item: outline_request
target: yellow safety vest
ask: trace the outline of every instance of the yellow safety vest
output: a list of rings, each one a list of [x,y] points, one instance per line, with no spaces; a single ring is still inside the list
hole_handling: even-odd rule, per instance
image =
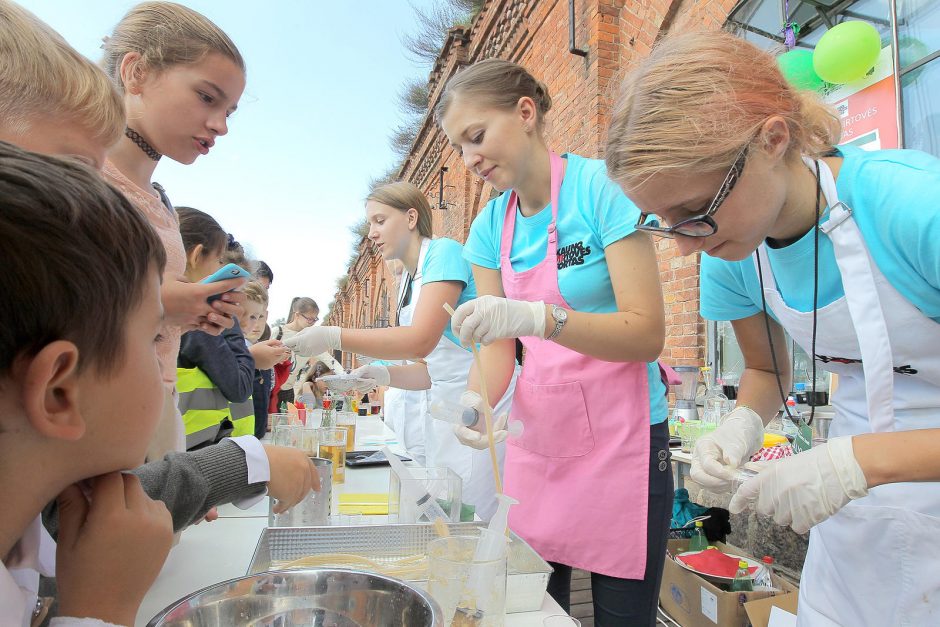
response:
[[[179,396],[179,407],[185,427],[187,449],[216,440],[224,421],[230,421],[234,427],[230,437],[253,434],[255,421],[253,401],[251,395],[245,402],[235,403],[229,402],[218,388],[200,368],[177,368],[177,389]]]

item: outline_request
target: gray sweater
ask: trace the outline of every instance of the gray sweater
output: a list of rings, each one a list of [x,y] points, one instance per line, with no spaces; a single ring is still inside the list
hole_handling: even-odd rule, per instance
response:
[[[248,484],[248,467],[243,449],[228,439],[219,443],[193,452],[170,453],[161,460],[148,463],[131,472],[138,476],[145,491],[151,498],[163,501],[172,515],[174,531],[179,531],[202,518],[214,506],[259,495],[267,487],[265,482]],[[58,600],[54,578],[41,577],[39,593],[41,597],[56,597],[43,623],[44,627],[58,612]],[[54,500],[43,512],[43,523],[54,539],[57,535],[58,516],[57,505]]]
[[[163,501],[172,515],[174,531],[179,531],[202,518],[214,506],[256,496],[262,493],[267,486],[264,482],[249,484],[247,463],[243,449],[233,442],[224,440],[219,443],[193,452],[169,453],[161,460],[148,463],[132,471],[140,480],[144,491],[153,499]],[[43,524],[54,538],[57,534],[58,515],[56,503],[52,502],[43,512]]]

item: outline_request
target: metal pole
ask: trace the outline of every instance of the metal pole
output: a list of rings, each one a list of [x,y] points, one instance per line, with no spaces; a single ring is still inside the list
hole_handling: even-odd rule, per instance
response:
[[[443,197],[444,195],[444,174],[450,169],[446,166],[442,166],[440,170],[439,175],[439,199],[438,210],[446,210],[446,204]]]
[[[898,133],[898,148],[904,148],[904,118],[900,60],[899,51],[898,17],[897,10],[897,0],[889,0],[889,4],[891,23],[892,49],[895,90],[897,127]]]
[[[569,0],[569,53],[584,57],[588,56],[588,51],[576,47],[575,38],[575,0]]]

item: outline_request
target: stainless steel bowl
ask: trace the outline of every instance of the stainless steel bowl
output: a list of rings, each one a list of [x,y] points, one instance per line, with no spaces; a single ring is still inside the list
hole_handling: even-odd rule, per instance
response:
[[[282,627],[319,625],[341,627],[443,627],[442,613],[436,602],[426,593],[396,579],[366,572],[337,569],[310,569],[306,570],[271,571],[229,580],[193,593],[163,610],[148,623],[148,627],[230,627],[235,626]]]

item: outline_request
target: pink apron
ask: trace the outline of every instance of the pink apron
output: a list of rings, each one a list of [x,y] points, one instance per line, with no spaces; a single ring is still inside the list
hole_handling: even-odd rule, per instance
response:
[[[512,414],[526,425],[522,437],[508,439],[505,462],[505,492],[520,502],[510,510],[510,527],[531,545],[544,559],[619,578],[641,579],[645,577],[650,443],[649,393],[646,362],[608,363],[579,353],[551,341],[522,337],[527,352],[515,392]],[[552,221],[549,226],[546,258],[530,270],[514,272],[510,260],[518,199],[513,191],[507,208],[500,249],[502,285],[508,299],[539,300],[571,309],[561,295],[558,282],[556,226],[564,164],[559,156],[550,152]]]

